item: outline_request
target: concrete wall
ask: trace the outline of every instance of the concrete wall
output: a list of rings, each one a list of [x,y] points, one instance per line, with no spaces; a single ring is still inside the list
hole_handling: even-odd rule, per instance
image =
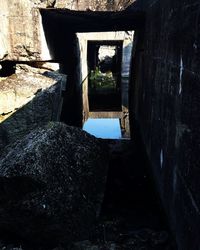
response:
[[[79,41],[81,65],[81,79],[83,98],[83,122],[88,119],[89,115],[88,91],[88,73],[87,53],[87,49],[88,41],[123,41],[122,56],[122,68],[121,72],[122,88],[122,111],[126,117],[122,119],[124,122],[123,126],[127,128],[127,134],[129,134],[129,126],[128,122],[129,118],[128,103],[128,86],[130,70],[131,53],[133,42],[133,36],[134,32],[130,31],[131,32],[118,32],[102,32],[94,33],[96,32],[86,33],[79,33],[77,34]]]
[[[103,0],[97,1],[89,0],[55,0],[57,1],[47,0],[0,0],[0,21],[1,25],[0,40],[0,61],[3,60],[28,61],[33,60],[43,61],[52,59],[49,53],[44,33],[40,15],[39,8],[67,8],[73,10],[122,10],[136,0],[127,1],[129,0]]]
[[[38,7],[46,7],[45,3],[41,1],[14,0],[7,1],[6,0],[2,0],[0,3],[0,20],[2,25],[0,35],[0,61],[3,60],[28,61],[26,60],[47,60],[51,59],[49,55],[43,31],[41,23],[40,13],[39,12]]]
[[[125,8],[135,1],[135,0],[93,0],[56,0],[55,5],[56,8],[66,8],[74,10],[106,10],[121,10]]]
[[[196,250],[200,249],[200,242],[199,238],[200,226],[200,183],[199,179],[200,175],[200,161],[199,157],[200,147],[200,80],[199,67],[200,61],[199,57],[200,49],[200,2],[195,0],[172,1],[166,0],[148,1],[148,5],[146,9],[146,28],[137,32],[136,37],[137,45],[135,49],[132,71],[131,100],[131,114],[132,128],[139,127],[146,151],[150,160],[159,192],[173,231],[176,238],[179,250]],[[132,133],[133,138],[137,135]]]

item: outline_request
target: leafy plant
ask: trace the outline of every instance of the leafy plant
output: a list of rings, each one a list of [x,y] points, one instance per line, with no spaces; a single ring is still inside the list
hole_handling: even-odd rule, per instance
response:
[[[108,72],[104,73],[101,72],[97,66],[96,69],[91,71],[90,78],[90,86],[93,90],[104,89],[115,89],[116,87],[116,79],[113,77],[112,72]]]

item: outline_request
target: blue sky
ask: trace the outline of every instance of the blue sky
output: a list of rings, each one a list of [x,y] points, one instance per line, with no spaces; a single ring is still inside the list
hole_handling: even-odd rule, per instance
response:
[[[89,118],[85,123],[83,127],[83,130],[97,137],[97,138],[112,139],[117,139],[121,138],[121,131],[120,126],[119,119],[107,119],[109,118],[93,119]]]

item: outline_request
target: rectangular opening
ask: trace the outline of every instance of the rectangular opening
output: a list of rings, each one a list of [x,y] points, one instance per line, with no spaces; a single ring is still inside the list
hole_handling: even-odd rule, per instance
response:
[[[85,123],[83,127],[83,130],[93,135],[98,138],[107,139],[121,139],[122,137],[122,135],[120,123],[119,119],[113,118],[101,118],[97,119],[89,118]]]
[[[81,48],[86,48],[86,53],[82,53],[83,57],[82,63],[83,67],[83,77],[84,81],[82,82],[83,98],[83,123],[89,118],[97,119],[104,118],[119,119],[122,137],[124,139],[130,138],[128,97],[129,85],[130,67],[132,50],[133,40],[133,31],[121,32],[101,32],[78,34]]]
[[[88,88],[89,108],[91,112],[97,110],[102,111],[111,110],[116,111],[122,109],[121,98],[121,74],[122,52],[122,41],[88,41],[88,65],[89,77]]]

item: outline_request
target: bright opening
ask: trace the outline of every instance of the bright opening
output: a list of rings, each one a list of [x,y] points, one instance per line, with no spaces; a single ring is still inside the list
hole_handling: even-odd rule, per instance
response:
[[[98,138],[107,139],[118,139],[122,138],[120,123],[119,119],[115,119],[105,118],[95,119],[89,118],[85,123],[83,127],[83,130]]]

